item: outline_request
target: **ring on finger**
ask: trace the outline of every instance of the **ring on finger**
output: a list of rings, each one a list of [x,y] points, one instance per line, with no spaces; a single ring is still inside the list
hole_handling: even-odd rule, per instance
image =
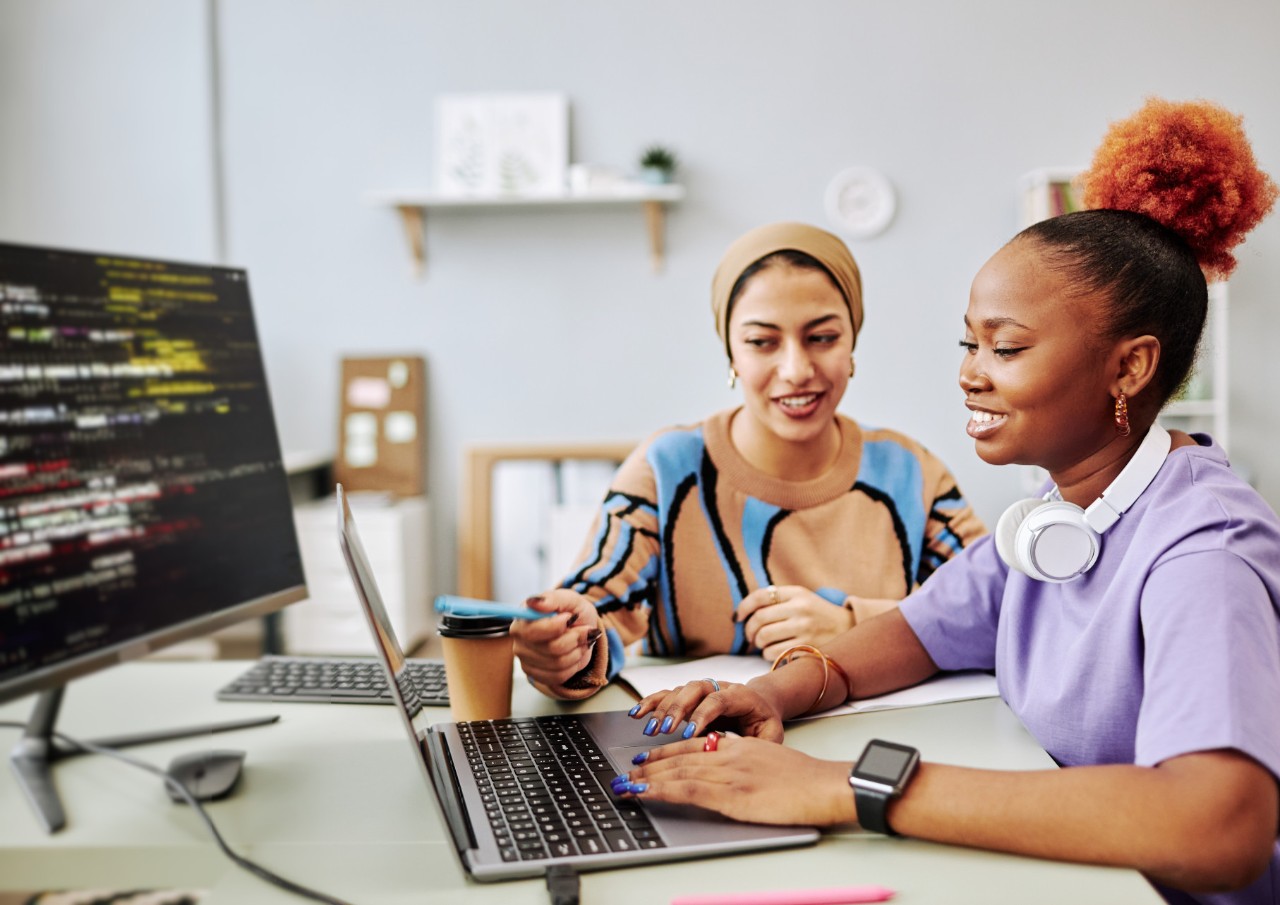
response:
[[[779,602],[779,595],[776,586],[770,584],[767,589],[769,594],[770,605],[777,605]]]
[[[715,752],[718,748],[718,743],[720,736],[718,732],[714,731],[708,733],[704,741],[703,752]]]
[[[721,691],[721,687],[717,680],[713,678],[709,677],[704,677],[697,681],[709,682],[713,687],[715,692]]]

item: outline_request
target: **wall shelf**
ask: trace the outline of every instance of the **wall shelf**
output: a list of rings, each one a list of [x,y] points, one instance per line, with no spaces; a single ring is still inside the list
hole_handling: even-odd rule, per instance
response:
[[[441,213],[484,210],[500,211],[534,207],[550,207],[620,205],[640,205],[644,211],[649,240],[652,265],[655,272],[661,272],[664,261],[665,206],[684,199],[685,191],[682,185],[670,184],[624,183],[616,187],[579,193],[520,195],[483,195],[469,196],[422,191],[377,191],[366,194],[367,203],[395,208],[400,215],[417,276],[424,276],[426,267],[426,226],[428,210]]]

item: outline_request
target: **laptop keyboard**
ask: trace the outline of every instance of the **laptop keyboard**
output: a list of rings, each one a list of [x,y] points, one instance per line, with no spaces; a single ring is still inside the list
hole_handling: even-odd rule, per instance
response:
[[[578,720],[554,717],[458,723],[457,728],[504,862],[619,852],[666,847],[640,804],[613,796],[609,783],[618,773]]]
[[[297,657],[268,655],[217,693],[218,700],[341,703],[393,703],[381,661],[370,658]],[[419,703],[426,706],[449,706],[443,660],[405,660],[409,679],[418,694]]]

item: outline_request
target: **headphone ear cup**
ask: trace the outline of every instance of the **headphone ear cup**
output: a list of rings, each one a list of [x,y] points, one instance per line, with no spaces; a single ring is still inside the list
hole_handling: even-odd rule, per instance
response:
[[[995,544],[1000,558],[1012,569],[1021,573],[1031,575],[1018,559],[1016,541],[1019,528],[1033,511],[1048,503],[1043,498],[1027,498],[1014,503],[1003,513],[998,521],[995,533]]]
[[[1065,501],[1049,501],[1031,513],[1023,521],[1014,541],[1017,556],[1024,571],[1042,581],[1058,583],[1075,580],[1092,568],[1100,550],[1100,535],[1087,523],[1085,511],[1073,503]]]

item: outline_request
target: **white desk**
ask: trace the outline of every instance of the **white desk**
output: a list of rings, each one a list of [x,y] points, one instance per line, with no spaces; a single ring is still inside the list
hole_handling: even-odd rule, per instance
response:
[[[247,749],[246,772],[234,797],[210,804],[210,812],[232,847],[292,879],[357,903],[477,903],[546,905],[549,899],[541,879],[481,885],[466,879],[394,711],[389,706],[227,703],[215,702],[214,691],[248,666],[241,661],[197,663],[134,663],[69,684],[57,728],[83,738],[276,713],[283,719],[270,726],[131,749],[132,754],[163,766],[177,754],[214,747]],[[895,904],[1022,905],[1029,902],[1137,905],[1162,901],[1136,872],[1046,862],[849,831],[827,835],[814,847],[583,874],[583,905],[649,905],[690,893],[877,884],[898,890]],[[147,773],[104,758],[84,755],[59,763],[54,772],[68,815],[68,828],[53,836],[43,834],[7,768],[0,772],[0,890],[181,887],[211,890],[214,903],[301,902],[238,869],[219,852],[194,813],[171,803],[160,782]],[[1000,700],[986,700],[816,720],[790,729],[787,742],[814,755],[852,760],[870,736],[918,745],[927,760],[1003,769],[1044,768],[1053,765]],[[613,687],[581,705],[558,705],[517,680],[516,714],[630,707],[630,696]],[[26,720],[34,698],[0,706],[0,720]],[[18,730],[0,730],[0,749],[8,750],[20,738]]]

